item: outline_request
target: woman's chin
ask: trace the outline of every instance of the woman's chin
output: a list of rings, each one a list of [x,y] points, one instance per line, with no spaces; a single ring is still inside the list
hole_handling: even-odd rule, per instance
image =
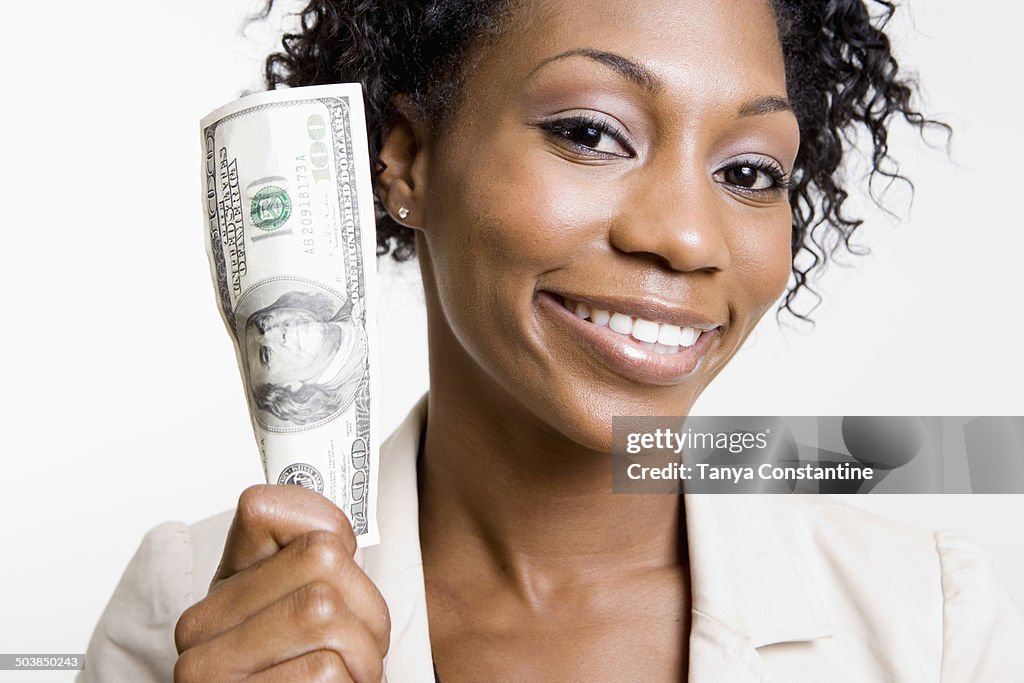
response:
[[[608,400],[573,404],[569,402],[562,403],[558,409],[548,410],[542,408],[538,412],[543,419],[569,442],[582,449],[604,454],[611,454],[614,430],[617,422],[625,418],[664,417],[683,417],[689,414],[693,401],[685,401],[658,403],[647,398],[643,400],[633,396],[614,401]]]

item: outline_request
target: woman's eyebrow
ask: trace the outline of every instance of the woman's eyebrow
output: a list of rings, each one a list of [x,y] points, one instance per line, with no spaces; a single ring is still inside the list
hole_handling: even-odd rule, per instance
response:
[[[580,56],[591,59],[611,68],[632,82],[653,93],[658,91],[661,85],[660,80],[644,66],[621,55],[606,51],[588,48],[575,48],[547,58],[540,62],[528,75],[531,76],[546,65],[553,62],[573,57]]]
[[[749,100],[740,106],[737,114],[741,117],[763,115],[779,112],[793,112],[793,107],[786,98],[775,96],[767,96],[763,97],[759,97]]]
[[[531,76],[545,66],[553,62],[573,57],[581,56],[595,61],[611,68],[632,82],[655,94],[662,86],[660,79],[644,66],[628,58],[613,52],[589,48],[575,48],[542,60],[528,75]],[[793,108],[786,98],[777,96],[765,96],[754,98],[743,103],[737,110],[739,117],[765,115],[780,112],[792,112]]]

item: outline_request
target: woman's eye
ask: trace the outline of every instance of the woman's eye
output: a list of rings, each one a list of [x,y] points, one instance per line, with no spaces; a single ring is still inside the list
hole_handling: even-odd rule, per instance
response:
[[[606,123],[585,117],[574,117],[567,119],[557,120],[544,123],[541,127],[554,136],[565,141],[575,149],[590,154],[601,156],[632,157],[633,153],[619,137]]]
[[[751,166],[744,165],[733,167],[727,170],[725,174],[726,182],[741,187],[752,190],[761,190],[770,189],[774,184],[774,179],[766,172]]]
[[[767,192],[785,190],[788,186],[787,177],[781,168],[770,165],[745,162],[741,162],[726,168],[722,173],[722,180],[728,184],[750,192]]]
[[[590,125],[579,125],[566,130],[563,135],[573,143],[599,151],[611,152],[615,150],[616,143],[600,129]]]

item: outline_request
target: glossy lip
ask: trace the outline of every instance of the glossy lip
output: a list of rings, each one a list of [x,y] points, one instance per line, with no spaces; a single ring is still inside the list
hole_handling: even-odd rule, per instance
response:
[[[710,348],[720,336],[720,325],[686,312],[673,311],[656,302],[601,300],[583,298],[575,299],[588,305],[651,320],[684,326],[696,327],[704,330],[693,345],[674,354],[662,354],[643,348],[637,340],[617,333],[606,327],[601,327],[580,318],[566,308],[558,295],[545,291],[539,291],[536,296],[537,306],[560,327],[576,338],[604,365],[617,374],[642,384],[661,385],[674,385],[686,381],[699,367]]]

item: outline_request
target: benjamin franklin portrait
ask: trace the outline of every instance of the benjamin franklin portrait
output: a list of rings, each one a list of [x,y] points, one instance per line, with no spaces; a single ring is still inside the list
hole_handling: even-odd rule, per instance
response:
[[[316,424],[341,412],[351,405],[363,375],[366,361],[366,343],[360,327],[353,319],[351,306],[324,292],[291,290],[279,295],[274,301],[249,315],[245,322],[241,346],[245,368],[249,381],[249,392],[258,420],[268,428],[286,429]]]

